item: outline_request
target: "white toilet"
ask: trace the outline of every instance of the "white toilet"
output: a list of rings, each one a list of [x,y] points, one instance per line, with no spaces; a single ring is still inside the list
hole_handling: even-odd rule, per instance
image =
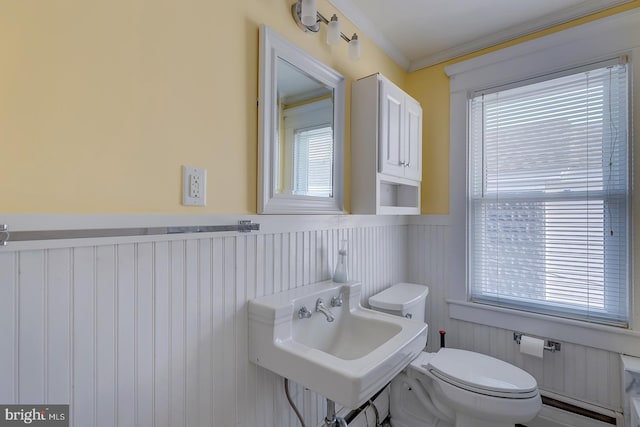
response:
[[[450,348],[443,348],[435,353],[422,353],[400,374],[391,382],[391,399],[390,406],[392,427],[510,427],[532,420],[541,409],[541,400],[536,380],[524,370],[498,359],[474,352]],[[426,313],[426,299],[429,291],[426,286],[407,283],[399,283],[371,297],[368,302],[372,309],[424,321]]]

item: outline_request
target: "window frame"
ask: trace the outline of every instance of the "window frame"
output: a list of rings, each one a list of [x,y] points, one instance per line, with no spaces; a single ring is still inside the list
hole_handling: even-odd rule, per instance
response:
[[[640,9],[635,9],[502,49],[444,67],[445,74],[450,77],[449,176],[448,255],[449,261],[446,274],[446,297],[450,319],[475,323],[542,336],[616,352],[640,356],[637,341],[640,337],[640,292],[636,289],[640,284],[640,238],[637,231],[640,227],[640,215],[631,218],[630,231],[632,235],[630,262],[631,315],[629,329],[589,323],[468,302],[467,283],[468,261],[466,255],[467,229],[466,224],[467,166],[467,105],[469,94],[479,89],[499,86],[509,81],[515,82],[537,77],[624,54],[630,55],[630,70],[631,104],[637,107],[629,113],[633,118],[630,129],[633,164],[640,165],[640,107],[640,87],[633,84],[640,81],[640,44],[636,29],[640,22]],[[640,213],[640,198],[637,193],[640,183],[640,174],[632,173],[631,197],[631,212]]]
[[[478,167],[478,160],[471,155],[473,143],[479,144],[480,152],[485,153],[486,147],[483,142],[473,141],[472,134],[472,111],[474,99],[484,96],[521,88],[569,76],[577,75],[617,65],[625,64],[627,87],[627,109],[631,110],[630,75],[631,68],[627,57],[622,56],[567,69],[522,81],[512,82],[493,88],[469,93],[467,117],[468,153],[465,169],[468,175],[466,215],[467,239],[466,247],[468,264],[467,273],[467,299],[472,302],[525,311],[556,317],[568,318],[589,323],[604,324],[627,328],[631,314],[630,303],[632,299],[629,270],[621,283],[608,287],[606,277],[613,270],[604,268],[603,293],[611,293],[614,287],[616,292],[622,284],[627,286],[625,300],[616,298],[618,303],[614,310],[602,309],[598,315],[598,310],[573,308],[569,304],[535,301],[527,301],[521,298],[505,296],[501,302],[499,297],[479,294],[472,289],[472,281],[482,279],[474,277],[472,266],[476,257],[483,257],[476,250],[473,211],[490,199],[483,189],[479,197],[472,189],[474,180],[481,180],[480,186],[485,187],[485,173],[475,170],[475,174],[481,173],[482,177],[474,176],[474,164]],[[631,182],[627,182],[627,191],[622,194],[615,191],[609,194],[606,190],[584,190],[567,194],[563,191],[556,193],[550,193],[535,191],[514,194],[508,192],[507,200],[520,201],[560,202],[584,199],[596,202],[600,199],[605,207],[608,201],[624,199],[624,209],[617,212],[625,216],[626,229],[629,229],[632,208],[630,202]],[[624,170],[628,181],[631,174],[631,158],[632,154],[629,133],[632,123],[627,119],[624,145],[626,149]],[[624,237],[624,260],[629,260],[631,238]],[[620,313],[625,311],[627,315],[627,319],[615,319],[611,313]],[[611,249],[609,245],[603,243],[602,250],[604,259]],[[486,160],[483,153],[479,169],[485,171]]]

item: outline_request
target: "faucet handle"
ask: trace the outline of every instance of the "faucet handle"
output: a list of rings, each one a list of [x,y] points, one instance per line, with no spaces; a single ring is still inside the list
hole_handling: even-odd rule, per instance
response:
[[[301,319],[310,318],[312,315],[312,313],[308,310],[306,306],[302,306],[298,311],[298,318]]]
[[[341,291],[338,295],[339,296],[335,296],[331,297],[330,303],[331,307],[339,307],[343,305],[343,295]]]

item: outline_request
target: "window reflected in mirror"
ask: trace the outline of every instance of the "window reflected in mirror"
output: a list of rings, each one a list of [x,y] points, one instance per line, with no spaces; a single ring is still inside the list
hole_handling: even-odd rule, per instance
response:
[[[333,197],[333,180],[334,150],[333,127],[333,89],[309,76],[280,57],[277,62],[277,103],[278,118],[277,123],[277,152],[275,156],[277,163],[278,178],[276,183],[276,194],[282,194],[322,197]]]

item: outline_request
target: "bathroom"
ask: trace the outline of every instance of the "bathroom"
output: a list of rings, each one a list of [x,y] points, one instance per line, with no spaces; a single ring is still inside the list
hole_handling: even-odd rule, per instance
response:
[[[523,313],[514,315],[479,309],[466,301],[464,270],[464,192],[464,155],[449,142],[461,136],[451,132],[455,103],[448,73],[466,73],[459,67],[506,48],[523,53],[544,35],[580,34],[582,24],[596,26],[638,17],[640,0],[628,1],[592,15],[474,53],[408,72],[327,0],[318,0],[318,10],[328,17],[336,12],[347,36],[358,32],[361,49],[359,61],[350,60],[347,42],[328,47],[323,34],[303,34],[291,17],[291,1],[276,0],[221,2],[189,1],[30,2],[7,0],[0,9],[0,149],[0,224],[7,224],[0,253],[0,405],[25,404],[69,405],[69,418],[74,426],[239,426],[292,427],[300,425],[285,396],[281,377],[248,361],[248,300],[332,278],[341,242],[347,240],[349,277],[363,283],[362,302],[397,282],[428,284],[428,351],[439,350],[439,329],[446,330],[446,347],[466,349],[500,358],[529,372],[549,397],[614,418],[626,416],[621,354],[640,357],[639,310],[631,312],[629,329],[564,322],[562,327]],[[259,214],[260,155],[259,150],[259,29],[262,23],[345,77],[342,209],[346,214]],[[356,215],[351,130],[351,82],[379,72],[415,98],[422,108],[422,170],[418,213],[410,215]],[[259,225],[259,230],[143,235],[82,236],[72,230],[125,230],[238,224],[243,219]],[[326,410],[325,397],[292,382],[290,392],[308,426],[322,425]],[[182,198],[184,165],[206,169],[206,206],[184,206]],[[540,359],[520,354],[513,332],[561,342],[563,348]],[[633,261],[638,262],[638,214],[634,215]],[[549,408],[554,417],[547,426],[573,425]],[[43,237],[45,230],[58,238],[29,238],[28,232]],[[636,268],[630,283],[640,283]]]

